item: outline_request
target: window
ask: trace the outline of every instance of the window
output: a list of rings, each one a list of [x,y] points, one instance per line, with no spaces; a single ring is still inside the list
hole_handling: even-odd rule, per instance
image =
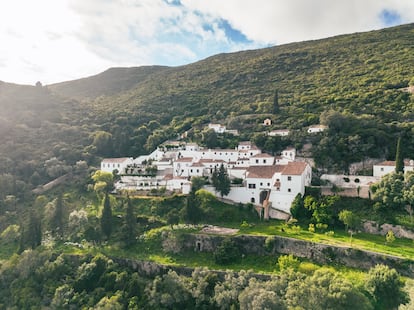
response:
[[[265,164],[266,163],[266,159],[263,159],[263,163]]]
[[[290,176],[288,176],[287,180],[290,181],[292,180],[292,177]]]
[[[255,203],[255,198],[253,196],[251,199],[251,203]]]
[[[382,167],[381,166],[380,171],[384,171],[384,168]]]
[[[291,192],[291,188],[288,188],[288,192]]]
[[[260,182],[260,186],[263,186],[263,184],[264,183]]]
[[[197,173],[199,173],[199,169],[197,169]]]
[[[270,186],[270,183],[267,183],[267,186]]]
[[[103,169],[105,166],[105,164],[102,164]]]
[[[259,163],[259,161],[260,160],[256,159],[256,163]]]
[[[190,172],[193,173],[193,169],[190,169]]]
[[[248,188],[251,189],[255,189],[256,188],[256,184],[248,184]]]

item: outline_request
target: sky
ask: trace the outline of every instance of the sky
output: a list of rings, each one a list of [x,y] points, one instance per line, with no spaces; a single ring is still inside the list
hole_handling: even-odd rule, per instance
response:
[[[194,62],[216,54],[273,46],[293,42],[317,39],[343,34],[367,31],[414,22],[414,0],[36,0],[0,0],[0,81],[34,85],[37,81],[47,84],[76,79],[97,74],[111,67],[127,67],[147,65],[158,65],[179,66]]]

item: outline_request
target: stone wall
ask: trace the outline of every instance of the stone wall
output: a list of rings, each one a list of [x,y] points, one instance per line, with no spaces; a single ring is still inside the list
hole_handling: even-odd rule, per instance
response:
[[[414,231],[408,229],[402,226],[398,225],[394,225],[385,223],[381,225],[373,221],[367,221],[363,223],[363,231],[372,234],[382,235],[386,235],[388,231],[393,231],[395,237],[400,238],[405,238],[414,240]]]
[[[400,274],[411,277],[414,277],[414,261],[389,255],[360,250],[350,247],[340,247],[277,236],[266,237],[258,236],[241,235],[231,237],[234,242],[238,245],[242,253],[246,255],[250,254],[261,255],[292,254],[298,257],[306,258],[320,264],[338,264],[356,268],[368,269],[378,264],[384,264],[396,269]],[[222,241],[226,237],[214,235],[196,234],[188,234],[183,241],[183,249],[199,251],[213,252]],[[272,238],[266,244],[266,238]]]

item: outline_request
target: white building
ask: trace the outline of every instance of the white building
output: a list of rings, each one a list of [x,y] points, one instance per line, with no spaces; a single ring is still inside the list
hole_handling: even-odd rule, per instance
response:
[[[208,128],[213,130],[215,133],[222,134],[226,131],[226,127],[224,125],[211,123],[208,126]]]
[[[121,175],[121,181],[116,184],[116,189],[128,189],[147,190],[165,187],[169,190],[181,192],[185,194],[191,190],[191,177],[210,177],[213,171],[223,165],[232,179],[237,178],[243,180],[242,184],[232,186],[230,193],[224,198],[243,203],[253,203],[256,208],[265,210],[264,217],[278,217],[280,212],[284,212],[285,216],[289,214],[292,201],[298,193],[304,195],[305,187],[309,185],[311,180],[311,168],[306,162],[295,162],[296,152],[295,148],[288,148],[282,151],[281,156],[273,156],[263,153],[250,141],[240,143],[236,149],[203,149],[195,144],[171,144],[167,147],[160,147],[148,156],[142,156],[135,160],[131,158],[120,158],[104,159],[101,164],[101,169],[105,171],[119,170]],[[214,188],[208,187],[206,188],[214,193]],[[153,167],[157,167],[155,173]]]
[[[277,217],[277,213],[281,211],[286,214],[290,213],[291,204],[298,193],[303,195],[305,191],[305,187],[310,185],[311,181],[311,167],[305,162],[290,162],[286,165],[251,166],[245,171],[244,187],[232,187],[230,193],[224,198],[243,203],[251,203],[259,207],[263,205],[265,200],[267,200],[269,208],[266,212],[268,217]],[[208,190],[214,192],[214,189],[210,187]]]
[[[311,125],[313,126],[309,126],[307,132],[311,134],[314,133],[319,133],[325,131],[328,127],[324,125]]]
[[[125,158],[107,158],[102,160],[101,163],[101,168],[100,170],[107,172],[113,173],[114,170],[118,171],[119,175],[120,174],[124,173],[126,166],[132,164],[133,162],[133,158],[127,157],[123,157]]]
[[[385,161],[372,166],[373,167],[373,176],[375,177],[379,177],[379,178],[389,173],[394,172],[395,172],[396,165],[396,161]],[[410,171],[414,171],[414,160],[410,160],[406,159],[405,161],[404,159],[404,173],[406,173]]]
[[[273,130],[269,132],[268,131],[268,136],[282,136],[280,137],[288,136],[290,132],[290,130],[288,129],[280,129],[278,130]]]

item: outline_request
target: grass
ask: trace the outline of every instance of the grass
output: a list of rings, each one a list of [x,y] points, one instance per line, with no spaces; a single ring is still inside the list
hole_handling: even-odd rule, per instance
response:
[[[385,240],[385,236],[368,234],[366,233],[358,233],[353,235],[352,242],[351,245],[350,235],[341,229],[334,230],[334,234],[331,236],[322,232],[310,232],[305,227],[295,226],[289,226],[281,221],[271,221],[267,222],[263,222],[245,227],[237,227],[233,225],[232,227],[240,229],[239,234],[262,235],[262,236],[275,235],[286,237],[296,238],[302,240],[327,244],[338,246],[343,246],[392,255],[410,259],[414,259],[414,243],[412,239],[398,238],[391,244],[386,244]]]

